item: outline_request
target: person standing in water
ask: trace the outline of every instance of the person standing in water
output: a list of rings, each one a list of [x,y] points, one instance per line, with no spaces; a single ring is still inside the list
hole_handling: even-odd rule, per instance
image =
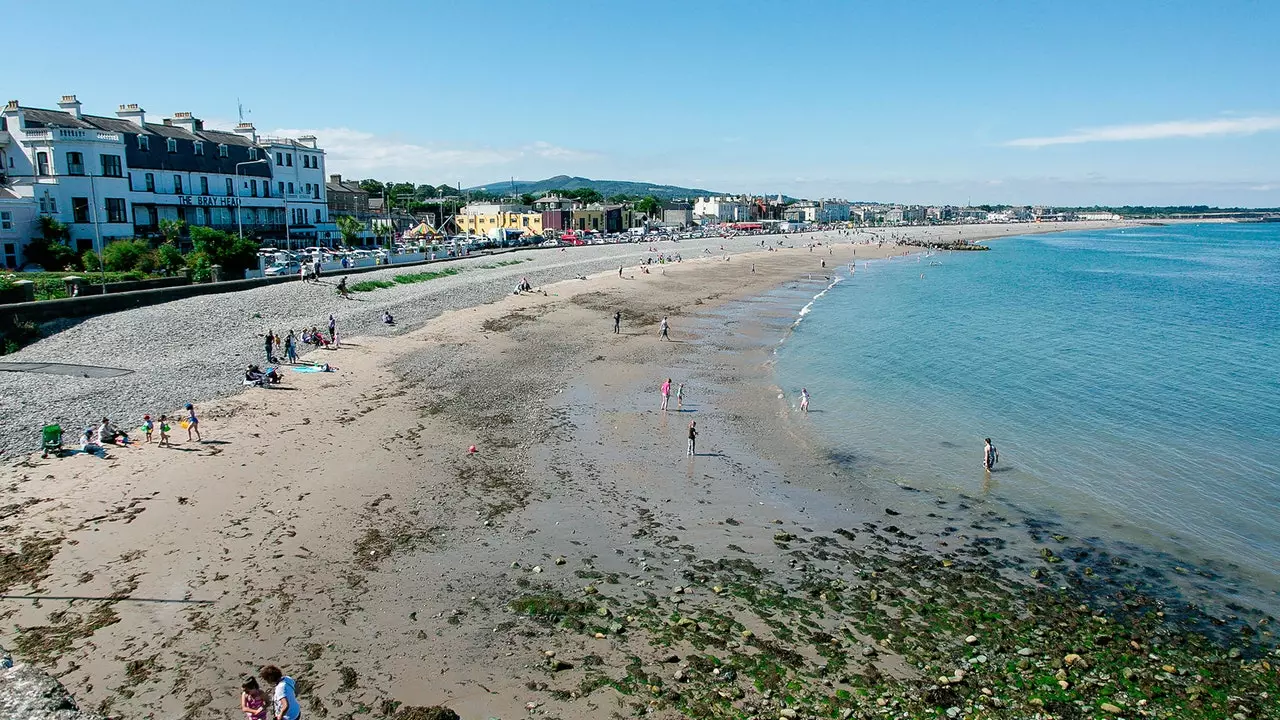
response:
[[[807,388],[802,388],[801,394],[800,409],[803,412],[807,413],[808,411],[810,397]]]
[[[660,340],[669,340],[669,326],[668,319],[665,315],[660,322]]]
[[[678,410],[682,411],[683,405],[683,400],[685,385],[682,381],[677,388],[676,395],[678,406]]]
[[[697,437],[696,421],[691,421],[689,425],[688,434],[688,442],[687,457],[693,457],[696,453],[696,435]]]
[[[986,471],[990,472],[999,459],[999,454],[990,437],[985,439],[983,466]]]
[[[661,400],[660,409],[665,412],[668,408],[669,399],[672,381],[669,377],[661,386],[660,390],[661,394]]]

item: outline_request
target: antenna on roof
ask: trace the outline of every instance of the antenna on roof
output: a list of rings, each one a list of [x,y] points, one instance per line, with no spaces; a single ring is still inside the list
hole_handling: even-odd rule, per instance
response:
[[[242,123],[244,122],[244,112],[243,105],[237,97],[237,106],[239,122]]]

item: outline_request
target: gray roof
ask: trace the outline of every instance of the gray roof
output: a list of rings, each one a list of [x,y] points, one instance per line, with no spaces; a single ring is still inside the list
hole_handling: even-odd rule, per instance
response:
[[[25,124],[29,127],[38,128],[58,127],[88,129],[94,129],[93,125],[66,112],[22,107]]]

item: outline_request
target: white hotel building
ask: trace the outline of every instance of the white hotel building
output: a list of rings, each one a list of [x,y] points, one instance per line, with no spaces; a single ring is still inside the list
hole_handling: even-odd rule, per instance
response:
[[[169,219],[255,237],[267,244],[301,246],[330,243],[339,235],[328,215],[325,187],[325,158],[314,137],[286,138],[260,137],[251,123],[241,123],[233,131],[211,130],[189,112],[177,113],[157,124],[147,122],[145,111],[136,105],[120,105],[115,118],[85,115],[74,95],[63,97],[58,110],[28,108],[12,100],[0,110],[0,268],[20,268],[24,261],[22,249],[27,241],[40,235],[39,218],[46,215],[67,224],[76,251],[103,246],[114,239],[157,234],[160,220]]]

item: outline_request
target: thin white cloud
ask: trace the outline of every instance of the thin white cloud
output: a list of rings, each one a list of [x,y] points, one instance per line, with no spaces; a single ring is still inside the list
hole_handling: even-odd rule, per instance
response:
[[[527,164],[544,164],[548,161],[573,162],[595,159],[595,154],[538,141],[518,147],[504,148],[485,147],[463,148],[414,143],[403,139],[343,127],[306,129],[278,129],[266,134],[290,137],[313,134],[326,155],[326,167],[352,177],[390,177],[414,180],[428,179],[436,181],[472,170]]]
[[[1229,135],[1248,135],[1265,131],[1280,130],[1280,116],[1254,116],[1211,120],[1184,120],[1145,124],[1122,125],[1078,130],[1072,133],[1056,136],[1020,138],[1006,142],[1007,146],[1036,148],[1055,145],[1150,140],[1176,138],[1194,138]]]

